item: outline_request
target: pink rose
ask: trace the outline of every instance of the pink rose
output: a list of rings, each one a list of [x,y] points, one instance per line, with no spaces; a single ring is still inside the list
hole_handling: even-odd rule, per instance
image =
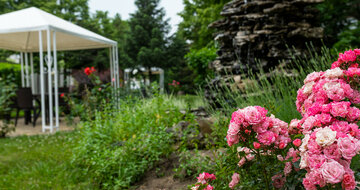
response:
[[[345,159],[350,160],[356,155],[357,151],[357,147],[356,145],[350,138],[346,137],[344,138],[339,138],[337,143],[340,151],[342,155]]]
[[[254,159],[255,157],[255,155],[253,154],[247,154],[246,157],[247,161],[250,161]]]
[[[273,185],[274,187],[279,189],[283,187],[286,181],[286,178],[281,175],[283,174],[279,174],[275,175],[271,178],[273,182]]]
[[[258,138],[259,142],[265,145],[270,145],[275,142],[276,138],[274,133],[271,131],[266,131],[266,132],[259,134],[258,135],[257,140]]]
[[[325,156],[321,154],[320,155],[316,154],[312,154],[314,155],[310,155],[308,158],[309,166],[311,169],[317,169],[321,167],[324,163],[326,160]]]
[[[321,76],[321,73],[319,72],[314,72],[309,74],[308,74],[304,81],[305,84],[310,82],[318,80]]]
[[[234,189],[237,184],[238,184],[240,179],[240,175],[238,173],[234,173],[232,176],[232,180],[229,184],[229,188],[232,189]]]
[[[339,53],[339,59],[343,61],[344,62],[351,62],[355,61],[357,57],[356,56],[355,52],[351,50],[347,50],[349,51],[345,51],[344,53]]]
[[[339,160],[341,158],[341,154],[338,148],[338,145],[334,143],[335,144],[333,144],[329,146],[325,147],[323,151],[326,158],[330,159]]]
[[[360,119],[360,109],[359,109],[355,107],[351,107],[350,106],[349,111],[347,115],[347,119],[351,122],[355,121]]]
[[[292,169],[292,163],[291,162],[287,162],[285,163],[284,172],[285,176],[286,176],[291,173]]]
[[[244,108],[244,117],[247,122],[251,125],[255,125],[261,123],[263,121],[264,117],[264,115],[260,112],[255,107],[251,106]]]
[[[234,112],[233,111],[230,123],[235,123],[237,125],[241,125],[244,121],[244,113],[243,115],[242,110],[238,110]]]
[[[209,185],[203,190],[214,190],[214,186],[213,188],[211,185]]]
[[[242,167],[246,162],[246,161],[245,157],[242,157],[239,162],[238,165],[240,167]]]
[[[295,139],[293,142],[294,146],[299,147],[301,145],[302,141],[299,139]]]
[[[351,103],[349,102],[334,102],[331,104],[331,108],[330,113],[335,117],[341,117],[345,118],[348,113],[350,106]]]
[[[331,68],[332,69],[339,67],[340,67],[341,62],[337,61],[336,61],[332,63]]]
[[[255,149],[259,149],[261,147],[260,143],[256,142],[254,142],[253,145]]]
[[[321,150],[321,147],[314,139],[310,139],[308,142],[307,146],[308,150],[309,153],[314,154],[320,154]]]
[[[316,185],[313,184],[311,180],[307,178],[303,178],[303,182],[302,182],[304,187],[305,187],[306,190],[317,190],[317,189]]]
[[[355,179],[354,174],[349,173],[345,173],[344,176],[342,183],[342,188],[346,190],[352,190],[356,188],[356,183]]]
[[[322,165],[321,170],[322,175],[327,183],[335,184],[341,182],[343,179],[345,172],[344,167],[339,163],[334,160],[329,160]]]
[[[321,173],[321,170],[320,169],[316,169],[311,171],[306,174],[306,179],[308,179],[311,184],[314,185],[320,185],[318,186],[323,187],[327,184],[326,183]]]

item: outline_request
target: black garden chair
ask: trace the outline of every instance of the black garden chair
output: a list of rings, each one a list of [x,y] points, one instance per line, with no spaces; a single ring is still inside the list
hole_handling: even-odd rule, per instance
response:
[[[40,102],[39,104],[38,100],[33,98],[32,92],[30,88],[19,88],[16,93],[17,96],[16,101],[16,112],[15,127],[17,124],[17,122],[20,110],[24,110],[25,116],[25,124],[32,121],[34,127],[35,127],[37,118],[39,117],[41,111],[40,106]],[[35,100],[37,101],[37,105],[35,106],[34,107],[33,100]],[[31,118],[31,110],[33,113],[33,118]]]

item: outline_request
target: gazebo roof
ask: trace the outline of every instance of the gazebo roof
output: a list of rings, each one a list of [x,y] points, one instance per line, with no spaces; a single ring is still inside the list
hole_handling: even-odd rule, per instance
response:
[[[57,50],[70,50],[91,49],[104,48],[114,46],[118,43],[105,37],[104,37],[53,15],[34,7],[21,10],[1,15],[0,16],[0,48],[10,50],[25,52],[39,52],[39,30],[45,30],[49,29],[56,32]],[[43,43],[44,51],[47,47],[46,38],[46,32],[42,32]]]

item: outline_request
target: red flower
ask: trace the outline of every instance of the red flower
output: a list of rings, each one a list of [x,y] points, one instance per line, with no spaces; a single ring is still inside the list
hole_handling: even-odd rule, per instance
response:
[[[260,143],[256,142],[253,143],[255,149],[259,149],[261,147]]]
[[[91,67],[87,67],[84,69],[84,73],[89,76],[90,75],[94,72],[96,71],[94,67],[89,68]]]
[[[301,145],[302,141],[299,139],[295,139],[293,142],[293,144],[297,147],[299,147]]]
[[[60,96],[62,98],[64,98],[65,94],[63,93],[61,93]]]

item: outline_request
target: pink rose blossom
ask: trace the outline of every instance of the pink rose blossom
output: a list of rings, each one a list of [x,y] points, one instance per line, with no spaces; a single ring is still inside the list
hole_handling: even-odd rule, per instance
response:
[[[232,180],[229,184],[229,188],[232,189],[234,189],[237,184],[239,183],[240,179],[240,175],[238,173],[234,173],[232,176]]]
[[[286,178],[281,175],[283,174],[279,174],[275,175],[271,178],[273,182],[273,185],[274,187],[279,189],[283,187],[286,181]]]
[[[339,55],[339,59],[343,61],[344,62],[351,62],[355,61],[357,57],[356,56],[355,52],[351,50],[347,51],[343,52],[345,53],[340,53]]]
[[[295,139],[293,142],[294,146],[299,147],[301,144],[302,143],[300,139]]]
[[[254,142],[253,145],[255,149],[259,149],[261,147],[260,143],[256,142]]]
[[[291,173],[292,169],[292,163],[291,162],[287,162],[285,163],[284,172],[285,176],[287,176]]]
[[[356,155],[357,147],[356,145],[350,138],[346,137],[344,138],[339,138],[338,141],[338,146],[341,153],[344,158],[349,160]]]
[[[346,190],[351,190],[355,189],[357,184],[356,183],[355,178],[353,173],[345,173],[344,176],[342,183],[342,188]]]
[[[273,143],[273,141],[274,143],[276,138],[275,135],[272,131],[267,131],[264,133],[259,134],[257,138],[258,138],[259,142],[265,145],[269,145]]]
[[[309,166],[311,169],[317,169],[321,167],[324,163],[326,160],[325,156],[321,154],[317,155],[319,154],[312,154],[314,155],[310,155],[308,158]]]
[[[344,167],[340,164],[334,160],[329,160],[322,165],[321,170],[322,175],[327,183],[335,184],[341,182],[343,179],[345,172]]]
[[[246,163],[246,161],[245,157],[242,157],[238,163],[238,166],[241,167]]]
[[[345,118],[348,113],[350,106],[351,103],[349,102],[334,102],[331,104],[331,108],[330,113],[335,117],[341,117]]]
[[[264,113],[259,111],[256,107],[252,106],[244,108],[244,115],[245,119],[250,125],[254,125],[258,124],[263,121],[263,120],[266,115],[264,115]]]
[[[330,159],[339,160],[341,158],[341,154],[337,144],[333,144],[327,147],[325,147],[323,151],[326,158]]]

